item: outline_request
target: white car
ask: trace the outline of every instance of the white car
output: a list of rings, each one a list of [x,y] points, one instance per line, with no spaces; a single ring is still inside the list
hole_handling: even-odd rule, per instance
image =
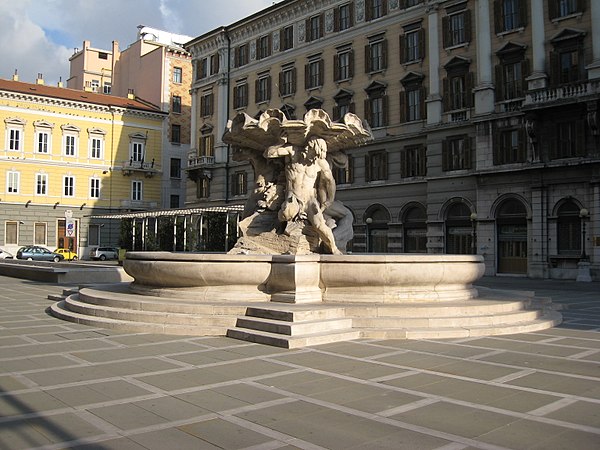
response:
[[[13,259],[14,257],[12,254],[2,249],[0,249],[0,259]]]

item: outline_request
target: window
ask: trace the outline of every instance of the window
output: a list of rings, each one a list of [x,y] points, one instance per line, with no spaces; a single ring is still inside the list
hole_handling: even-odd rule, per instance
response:
[[[451,254],[469,254],[473,253],[473,224],[470,219],[471,215],[471,210],[468,205],[462,202],[456,202],[448,207],[445,226],[446,228],[446,253]]]
[[[333,110],[333,120],[337,121],[342,120],[344,116],[348,113],[355,113],[355,105],[352,101],[352,92],[346,90],[342,90],[334,96],[334,100],[336,103]]]
[[[103,87],[103,93],[108,95],[111,94],[112,90],[112,86],[111,83],[107,82],[104,82]]]
[[[245,82],[234,86],[233,98],[234,106],[235,109],[243,108],[247,107],[248,103],[248,86]]]
[[[196,65],[196,79],[203,79],[207,77],[208,75],[209,70],[208,63],[208,58],[203,58],[197,62]]]
[[[354,161],[352,156],[347,156],[347,163],[345,167],[339,167],[335,164],[332,171],[336,184],[340,185],[341,184],[351,184],[353,181],[354,165]]]
[[[400,80],[405,89],[399,93],[400,113],[400,122],[402,123],[422,120],[426,118],[425,99],[426,95],[425,88],[421,85],[425,76],[415,73],[411,73]]]
[[[526,161],[527,157],[527,151],[525,131],[521,126],[520,128],[504,129],[496,130],[495,137],[493,157],[493,161],[495,165],[518,163],[522,163]]]
[[[6,192],[10,194],[17,194],[19,193],[20,185],[20,172],[14,171],[8,171],[7,174],[7,185]]]
[[[211,54],[210,59],[211,75],[214,75],[219,73],[220,67],[220,60],[219,55],[220,54],[216,53],[212,55]]]
[[[400,173],[402,178],[407,178],[411,177],[424,176],[426,175],[426,148],[422,145],[411,145],[403,148],[400,153]]]
[[[102,149],[102,145],[103,141],[101,138],[97,137],[92,137],[90,140],[90,157],[93,159],[101,159]]]
[[[425,31],[421,26],[421,22],[413,24],[404,27],[404,34],[400,36],[400,60],[402,64],[406,64],[422,60],[425,56]]]
[[[365,12],[367,21],[373,20],[385,16],[387,13],[387,0],[366,0],[365,5]]]
[[[73,197],[74,195],[75,179],[73,176],[64,176],[63,179],[63,196],[66,197]]]
[[[352,49],[349,47],[344,47],[337,50],[339,51],[334,55],[334,80],[335,82],[351,79],[354,75],[354,57]]]
[[[245,65],[248,64],[249,56],[248,48],[248,44],[244,44],[239,46],[235,48],[234,53],[235,65],[236,67],[240,67]]]
[[[182,111],[181,96],[175,95],[173,95],[172,98],[172,112],[175,113],[181,113]]]
[[[7,130],[8,139],[8,143],[7,148],[11,151],[20,151],[22,148],[22,130],[13,128]]]
[[[170,161],[170,178],[180,179],[181,177],[181,159],[177,158],[171,158]]]
[[[206,177],[202,177],[197,180],[196,185],[196,194],[197,198],[208,198],[210,195],[210,180]]]
[[[317,97],[311,96],[304,104],[305,107],[307,111],[308,111],[312,109],[321,109],[323,104],[323,100]]]
[[[76,154],[76,136],[72,135],[65,135],[64,140],[64,152],[65,156],[75,156]]]
[[[212,134],[205,133],[200,138],[200,156],[204,156],[213,157],[214,155],[214,139]]]
[[[281,52],[293,48],[294,40],[293,25],[289,25],[281,29],[280,34],[280,40]]]
[[[529,74],[529,61],[521,58],[524,54],[520,53],[509,56],[501,56],[501,63],[496,66],[496,98],[498,101],[515,99],[524,97],[527,89],[527,83],[526,79]]]
[[[134,180],[132,181],[131,194],[131,199],[134,201],[142,201],[142,198],[143,182],[138,180]]]
[[[354,24],[354,3],[348,3],[340,6],[334,9],[334,31],[342,31],[351,28]]]
[[[443,36],[443,44],[444,48],[452,47],[468,43],[471,41],[471,14],[469,10],[463,10],[446,16],[442,18]]]
[[[98,92],[99,90],[100,84],[100,80],[92,80],[91,83],[91,88],[92,92]]]
[[[288,120],[295,120],[296,118],[295,112],[295,108],[293,105],[287,104],[283,104],[280,108],[280,109]]]
[[[580,256],[581,252],[581,243],[582,239],[581,232],[582,228],[581,223],[581,219],[579,215],[580,209],[573,201],[567,201],[558,208],[557,215],[557,249],[559,255],[565,255]]]
[[[400,7],[401,9],[405,9],[410,7],[415,6],[423,2],[423,0],[400,0]]]
[[[130,158],[132,162],[143,162],[144,160],[144,143],[142,142],[138,142],[134,141],[131,145],[131,156]]]
[[[576,157],[582,157],[586,155],[585,140],[585,126],[583,120],[571,120],[559,122],[554,124],[554,130],[555,136],[551,143],[551,150],[550,159],[556,159]]]
[[[375,128],[387,126],[388,122],[388,98],[385,92],[385,86],[375,82],[366,90],[368,97],[365,101],[365,116],[367,121],[372,128]]]
[[[256,43],[257,55],[257,59],[263,59],[271,55],[272,43],[271,39],[271,35],[266,35],[257,39]]]
[[[36,222],[34,225],[34,245],[43,245],[43,246],[47,245],[47,225],[46,223]]]
[[[324,19],[323,15],[318,15],[307,19],[306,24],[306,42],[310,42],[318,39],[324,36]]]
[[[100,225],[92,224],[91,223],[88,227],[88,246],[98,246],[100,243]]]
[[[50,132],[45,130],[38,130],[36,133],[36,153],[49,154],[50,136]]]
[[[386,69],[387,65],[387,41],[381,36],[371,39],[365,48],[365,73],[371,73],[378,72]]]
[[[271,79],[270,75],[263,75],[258,78],[255,83],[255,95],[256,103],[266,102],[270,100],[271,94]]]
[[[46,174],[36,174],[36,182],[35,191],[36,195],[47,195],[48,191],[48,175]]]
[[[576,14],[579,14],[583,12],[585,4],[585,0],[548,0],[549,17],[552,20],[561,18]]]
[[[232,184],[233,195],[243,195],[247,194],[247,176],[246,172],[237,172],[232,175],[231,186]]]
[[[508,31],[520,29],[525,27],[527,23],[527,0],[496,0],[494,3],[494,24],[496,33],[500,33]]]
[[[179,84],[183,83],[182,82],[182,68],[180,67],[174,67],[173,70],[173,82]]]
[[[387,152],[384,150],[380,151],[376,151],[368,153],[365,157],[365,175],[366,181],[373,181],[386,180],[388,177],[388,163]]]
[[[177,144],[181,143],[181,125],[177,124],[172,124],[171,127],[171,143]]]
[[[409,253],[427,253],[427,235],[426,212],[424,207],[420,206],[414,206],[407,210],[403,217],[404,245],[404,252]]]
[[[458,136],[453,136],[448,138],[442,142],[442,170],[447,171],[471,169],[473,158],[471,140],[467,135],[462,135]]]
[[[213,94],[212,92],[206,92],[202,94],[200,101],[200,111],[201,115],[205,117],[212,115],[214,111],[214,107]]]
[[[80,130],[78,127],[68,124],[61,126],[63,139],[62,137],[63,152],[64,156],[72,157],[76,156],[78,152],[79,140],[79,136]]]
[[[311,89],[319,87],[323,85],[324,61],[320,58],[309,60],[308,64],[305,67],[305,89]]]
[[[285,97],[294,94],[296,91],[296,68],[288,66],[283,68],[279,76],[279,82],[280,96]]]
[[[179,208],[180,206],[180,197],[179,195],[171,194],[170,197],[170,208]]]
[[[14,221],[5,222],[5,245],[11,245],[9,244],[18,245],[18,222]]]
[[[98,178],[90,178],[90,191],[89,195],[91,199],[99,199],[100,197],[100,179]]]
[[[460,60],[451,62],[445,66],[449,76],[443,80],[443,102],[445,111],[451,111],[464,109],[472,107],[473,102],[473,95],[472,91],[474,86],[474,74],[468,71],[468,62]]]

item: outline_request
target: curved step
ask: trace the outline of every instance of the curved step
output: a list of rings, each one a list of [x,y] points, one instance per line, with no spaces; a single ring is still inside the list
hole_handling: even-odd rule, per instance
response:
[[[307,346],[317,345],[352,340],[360,338],[360,332],[356,330],[351,330],[332,332],[326,332],[305,334],[300,336],[289,336],[263,331],[255,331],[239,328],[232,328],[227,330],[227,335],[225,336],[250,342],[258,343],[291,349],[296,348],[301,348]]]

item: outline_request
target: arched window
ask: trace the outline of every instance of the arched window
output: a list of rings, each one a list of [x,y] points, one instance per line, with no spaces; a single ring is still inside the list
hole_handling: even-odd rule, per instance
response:
[[[426,214],[425,209],[421,206],[415,206],[408,209],[403,216],[404,232],[404,252],[409,253],[427,253],[427,235]]]
[[[473,251],[473,229],[470,219],[471,211],[468,205],[462,202],[456,202],[448,208],[446,216],[446,253],[451,254],[471,254]]]
[[[366,242],[367,252],[380,253],[388,253],[388,224],[390,220],[390,215],[386,208],[380,205],[374,205],[365,212],[366,232]]]
[[[559,255],[571,255],[578,256],[581,252],[581,219],[579,215],[580,209],[574,201],[567,201],[558,208],[557,215],[558,215],[557,226],[557,246]]]
[[[498,258],[498,273],[526,274],[528,261],[527,256],[528,251],[527,246],[528,237],[527,230],[527,212],[523,203],[516,199],[506,199],[498,209],[497,218]]]

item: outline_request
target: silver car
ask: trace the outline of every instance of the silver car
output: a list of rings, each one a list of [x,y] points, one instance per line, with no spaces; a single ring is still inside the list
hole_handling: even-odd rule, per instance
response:
[[[92,247],[90,250],[90,258],[94,260],[99,260],[104,261],[108,259],[118,259],[118,249],[111,247]]]
[[[13,259],[13,255],[10,253],[0,248],[0,259]]]

